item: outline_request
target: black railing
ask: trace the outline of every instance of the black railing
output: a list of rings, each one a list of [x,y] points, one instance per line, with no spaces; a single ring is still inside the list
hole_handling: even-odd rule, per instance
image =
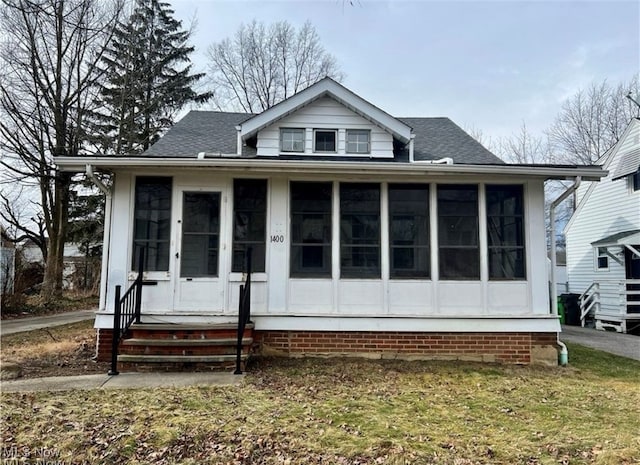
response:
[[[242,374],[241,360],[243,348],[243,342],[245,327],[250,320],[251,280],[252,254],[252,248],[247,248],[246,265],[246,279],[244,284],[240,285],[239,298],[238,325],[237,339],[236,356],[236,368],[233,374]]]
[[[111,365],[108,375],[118,375],[117,364],[118,348],[121,338],[133,323],[140,323],[141,313],[141,303],[143,279],[144,256],[145,252],[143,247],[140,251],[138,266],[138,275],[127,291],[121,297],[121,286],[117,285],[115,289],[114,318],[112,342]]]

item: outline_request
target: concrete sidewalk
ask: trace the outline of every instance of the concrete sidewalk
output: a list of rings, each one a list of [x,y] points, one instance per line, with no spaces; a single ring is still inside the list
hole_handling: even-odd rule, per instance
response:
[[[96,310],[83,310],[79,311],[67,312],[53,315],[16,319],[0,321],[0,336],[29,331],[74,323],[87,320],[91,320],[95,318]]]
[[[238,385],[242,383],[244,375],[236,375],[229,373],[210,372],[206,373],[194,373],[182,372],[180,373],[122,373],[116,376],[111,376],[104,374],[24,379],[5,381],[0,382],[0,391],[4,393],[13,392],[54,391],[110,389],[161,388],[172,387]]]
[[[640,336],[625,334],[609,331],[596,330],[592,328],[585,328],[578,326],[573,326],[563,325],[560,335],[560,340],[564,342],[569,342],[600,350],[617,355],[637,360],[640,360]]]

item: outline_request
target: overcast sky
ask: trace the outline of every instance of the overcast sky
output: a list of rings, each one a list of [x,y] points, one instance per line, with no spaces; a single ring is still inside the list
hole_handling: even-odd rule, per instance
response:
[[[307,19],[314,25],[325,48],[336,56],[340,67],[346,75],[343,85],[394,116],[447,116],[463,127],[481,129],[485,137],[495,138],[517,132],[523,120],[535,132],[542,131],[552,123],[564,99],[592,82],[606,79],[612,83],[627,81],[640,70],[640,1],[536,1],[392,1],[346,0],[306,1],[251,1],[171,0],[172,6],[186,28],[195,17],[198,25],[191,39],[197,50],[193,58],[198,69],[204,70],[206,66],[205,52],[208,45],[232,36],[241,24],[256,20],[268,23],[284,19],[299,28]]]

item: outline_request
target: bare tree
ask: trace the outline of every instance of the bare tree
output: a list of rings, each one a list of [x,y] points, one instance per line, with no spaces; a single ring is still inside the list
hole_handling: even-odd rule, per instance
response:
[[[528,164],[553,163],[554,159],[550,144],[547,138],[537,136],[531,133],[527,127],[525,122],[523,121],[520,127],[519,132],[508,137],[501,138],[496,145],[500,157],[511,163]]]
[[[45,299],[58,297],[62,289],[63,255],[67,221],[71,174],[54,170],[55,156],[76,156],[86,153],[86,118],[95,96],[97,81],[101,79],[103,72],[96,66],[110,40],[122,10],[122,3],[118,0],[4,0],[0,12],[0,33],[4,38],[0,52],[0,149],[3,154],[0,164],[11,176],[14,184],[29,180],[37,182],[39,193],[38,200],[47,237],[47,256],[42,294]],[[14,220],[9,220],[13,225],[19,220],[14,214]]]
[[[327,76],[340,81],[344,75],[339,71],[336,59],[323,48],[315,28],[308,21],[298,30],[286,21],[281,21],[267,26],[255,21],[247,25],[242,25],[233,38],[211,45],[208,50],[209,72],[214,91],[213,103],[219,108],[228,110],[232,109],[252,113],[265,110]]]
[[[594,83],[585,90],[580,90],[573,96],[565,101],[560,112],[547,133],[555,151],[561,156],[564,162],[576,164],[590,164],[595,161],[617,142],[631,119],[640,116],[640,109],[626,98],[629,92],[637,96],[640,89],[638,74],[628,82],[613,86],[609,84],[606,80],[600,83]]]

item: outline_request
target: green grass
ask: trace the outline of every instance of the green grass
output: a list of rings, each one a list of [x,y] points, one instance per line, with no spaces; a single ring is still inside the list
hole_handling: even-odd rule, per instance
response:
[[[69,463],[141,463],[178,464],[224,463],[263,464],[488,464],[640,464],[640,363],[571,344],[571,366],[566,368],[543,368],[445,362],[402,362],[357,360],[267,359],[253,364],[242,386],[20,394],[2,394],[2,449],[43,447]]]

